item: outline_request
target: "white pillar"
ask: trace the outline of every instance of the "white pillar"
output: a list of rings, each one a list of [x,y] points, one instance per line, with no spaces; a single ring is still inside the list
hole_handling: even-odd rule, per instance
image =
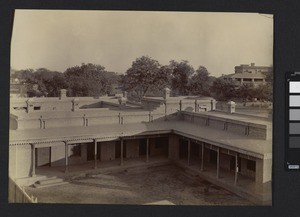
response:
[[[149,162],[149,138],[147,138],[146,141],[146,162]]]
[[[63,142],[65,143],[65,173],[69,172],[68,171],[68,143],[67,142]]]
[[[191,144],[190,143],[190,139],[188,139],[188,165],[190,165],[190,148]]]
[[[235,158],[235,183],[234,181],[235,185],[237,184],[238,176],[238,166],[239,168],[238,161],[238,153],[236,153]]]
[[[121,167],[123,164],[123,140],[121,137],[121,150],[120,163]]]
[[[35,172],[35,160],[36,162],[35,155],[35,145],[33,144],[31,144],[32,154],[32,159],[31,157],[32,161],[32,164],[31,177],[34,177],[36,175]]]
[[[94,143],[94,169],[97,169],[97,141],[95,138]]]
[[[202,142],[202,148],[201,146],[202,150],[201,156],[202,154],[201,159],[201,171],[205,170],[204,169],[204,142]]]
[[[218,146],[217,153],[217,178],[219,178],[219,171],[220,157],[220,149]]]

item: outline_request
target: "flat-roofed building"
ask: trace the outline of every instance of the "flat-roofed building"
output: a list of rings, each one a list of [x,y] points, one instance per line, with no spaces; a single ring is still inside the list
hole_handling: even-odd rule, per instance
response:
[[[102,97],[98,98],[86,97],[75,98],[67,97],[62,91],[62,96],[58,98],[28,98],[11,100],[9,159],[9,176],[17,181],[26,179],[36,181],[39,175],[39,168],[43,167],[43,170],[64,167],[65,174],[68,174],[70,166],[93,162],[93,167],[97,169],[107,162],[116,162],[121,167],[126,167],[132,159],[150,164],[153,158],[199,172],[199,175],[214,183],[258,201],[262,203],[270,202],[270,191],[254,192],[258,187],[262,189],[270,188],[271,182],[272,154],[272,124],[268,119],[235,113],[233,101],[229,103],[227,112],[217,111],[215,99],[208,97],[170,97],[168,89],[163,97],[145,97],[140,104],[129,102],[120,104],[117,97]],[[253,189],[237,187],[241,180],[246,180],[247,186],[252,185]]]
[[[254,63],[249,64],[251,65],[243,64],[239,65],[241,66],[235,66],[235,73],[233,74],[223,75],[222,78],[226,81],[234,81],[237,85],[250,84],[256,86],[260,85],[265,84],[266,80],[266,75],[273,72],[273,68],[269,66],[257,66],[256,67]]]

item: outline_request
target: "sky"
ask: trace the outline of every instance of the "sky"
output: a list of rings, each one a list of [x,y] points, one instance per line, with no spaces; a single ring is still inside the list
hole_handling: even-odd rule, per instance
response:
[[[11,48],[11,67],[16,70],[45,68],[57,71],[64,72],[67,68],[85,63],[90,63],[102,65],[109,71],[124,73],[131,66],[133,61],[142,56],[148,56],[158,61],[163,65],[168,65],[170,60],[187,60],[196,69],[201,65],[206,67],[212,76],[218,76],[234,73],[235,65],[254,63],[258,65],[268,66],[273,65],[273,16],[268,14],[246,13],[220,13],[198,12],[162,12],[130,11],[89,11],[51,10],[16,10],[14,20]]]

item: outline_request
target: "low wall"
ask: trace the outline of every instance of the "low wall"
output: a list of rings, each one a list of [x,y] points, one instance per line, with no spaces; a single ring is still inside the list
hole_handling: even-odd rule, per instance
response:
[[[180,113],[183,120],[195,123],[201,125],[231,132],[237,134],[251,137],[261,139],[266,139],[270,137],[271,135],[270,129],[265,125],[242,121],[234,120],[225,118],[217,117],[212,116],[214,115],[209,115],[209,113],[198,113],[182,111],[181,113]]]
[[[31,197],[27,194],[25,190],[20,187],[9,177],[9,187],[8,191],[9,195],[8,202],[11,203],[36,203],[38,202],[36,197]]]
[[[32,155],[31,145],[27,144],[29,145],[17,145],[9,146],[9,176],[14,179],[18,178],[22,178],[29,177],[32,169],[31,155]]]
[[[85,97],[69,97],[61,98],[55,97],[37,98],[33,97],[35,98],[26,98],[12,99],[10,103],[10,107],[11,111],[27,111],[28,113],[28,99],[30,103],[29,113],[30,112],[43,111],[72,111],[73,107],[73,100],[76,99],[76,101],[78,109],[100,108],[103,107],[103,100],[112,100],[109,98],[105,97],[101,98]]]
[[[110,124],[121,124],[134,123],[149,122],[153,121],[158,120],[165,117],[165,113],[150,112],[146,111],[130,112],[125,112],[123,113],[119,112],[100,109],[95,110],[93,109],[85,109],[78,111],[72,112],[50,113],[45,113],[41,115],[36,114],[36,115],[24,113],[18,117],[14,115],[10,116],[11,129],[44,129],[64,127],[84,127],[101,125]],[[50,116],[53,115],[53,117]]]
[[[146,98],[142,100],[142,104],[144,109],[151,111],[152,111],[166,112],[166,116],[167,115],[174,113],[181,110],[182,111],[198,112],[201,111],[210,111],[215,109],[213,108],[212,107],[212,98],[206,99],[200,99],[185,97],[171,97],[167,99],[166,100],[162,98],[154,99],[156,98]]]

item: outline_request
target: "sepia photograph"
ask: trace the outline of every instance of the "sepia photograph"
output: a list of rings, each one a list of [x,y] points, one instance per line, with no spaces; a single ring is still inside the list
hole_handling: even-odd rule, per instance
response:
[[[109,204],[138,205],[252,206],[272,206],[272,135],[273,99],[273,15],[256,13],[153,11],[66,10],[42,10],[16,9],[14,15],[11,43],[9,139],[9,203]]]

